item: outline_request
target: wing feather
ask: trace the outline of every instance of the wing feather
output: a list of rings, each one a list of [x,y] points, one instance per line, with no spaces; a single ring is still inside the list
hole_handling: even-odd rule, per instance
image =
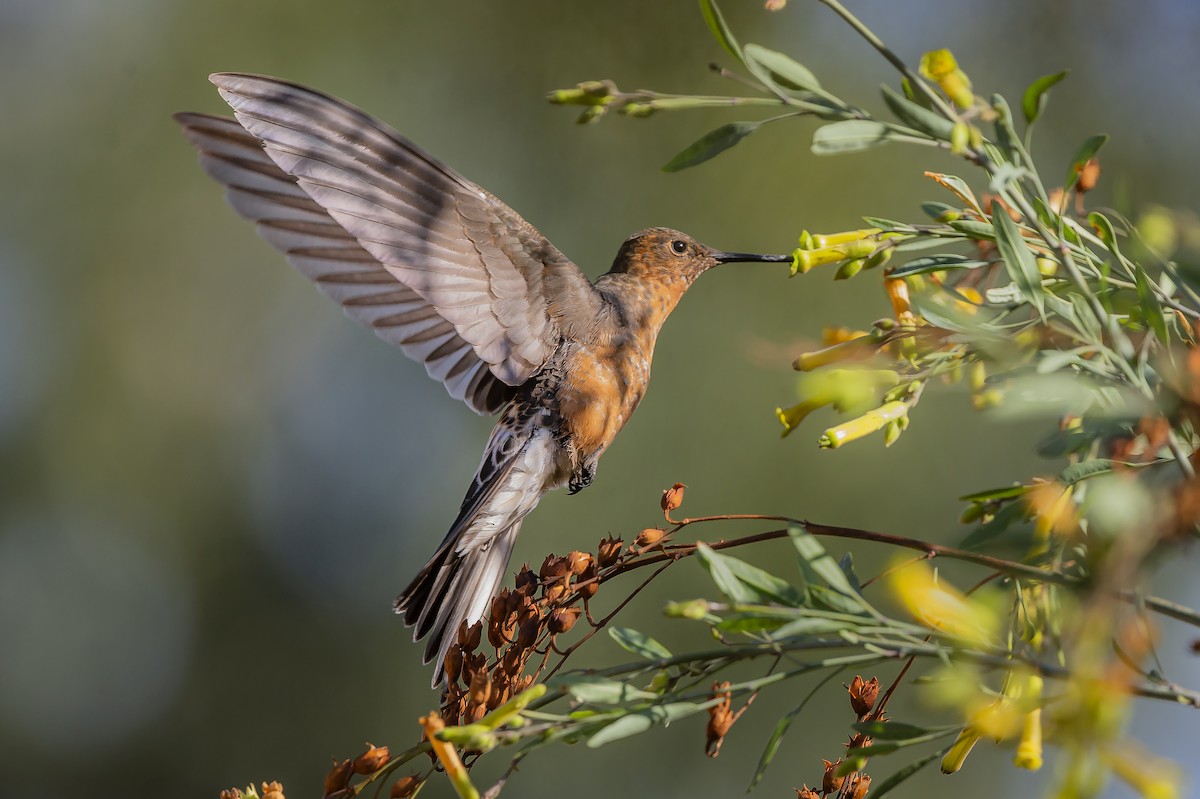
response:
[[[604,301],[585,276],[538,232],[505,204],[420,150],[384,124],[334,98],[275,79],[239,74],[218,74],[211,77],[241,125],[260,143],[269,159],[334,221],[398,280],[436,310],[497,378],[508,385],[521,385],[547,361],[564,338],[592,325],[605,310]],[[457,387],[468,372],[447,372]]]
[[[203,169],[227,187],[227,197],[236,211],[257,224],[259,232],[323,293],[341,304],[349,316],[373,329],[384,340],[400,348],[407,356],[424,363],[428,373],[445,385],[449,393],[479,414],[492,414],[507,404],[515,389],[499,380],[436,308],[404,284],[337,222],[264,152],[261,143],[233,119],[197,114],[176,115],[189,140],[199,149]],[[466,249],[460,242],[434,238],[431,245],[441,254]]]

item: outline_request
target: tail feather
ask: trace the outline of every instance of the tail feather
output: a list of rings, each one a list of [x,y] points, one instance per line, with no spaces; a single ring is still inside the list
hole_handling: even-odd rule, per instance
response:
[[[444,678],[443,662],[448,649],[454,643],[459,625],[464,621],[469,625],[481,619],[490,601],[502,583],[510,556],[520,529],[519,520],[494,537],[488,545],[459,553],[450,541],[442,546],[395,602],[394,608],[397,613],[403,613],[405,624],[415,626],[414,641],[428,636],[423,663],[436,663],[431,685],[436,688]]]

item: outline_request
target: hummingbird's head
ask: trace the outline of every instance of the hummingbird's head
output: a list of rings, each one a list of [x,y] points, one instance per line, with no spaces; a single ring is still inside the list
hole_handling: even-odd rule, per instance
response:
[[[723,263],[746,262],[790,263],[791,255],[763,255],[747,253],[734,253],[719,251],[698,242],[687,234],[667,228],[656,227],[643,230],[624,241],[609,273],[626,273],[642,279],[673,283],[682,280],[686,286],[708,269]]]

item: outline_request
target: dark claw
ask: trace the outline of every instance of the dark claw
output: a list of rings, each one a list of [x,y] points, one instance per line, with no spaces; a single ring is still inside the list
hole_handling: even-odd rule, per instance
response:
[[[593,481],[595,473],[594,467],[589,467],[585,466],[578,472],[571,476],[568,483],[569,495],[573,495],[590,486]]]

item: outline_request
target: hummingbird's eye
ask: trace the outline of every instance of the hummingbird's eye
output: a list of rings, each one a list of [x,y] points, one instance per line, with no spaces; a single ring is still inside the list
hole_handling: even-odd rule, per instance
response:
[[[673,252],[677,255],[681,255],[685,254],[687,250],[687,246],[685,242],[680,240],[673,240],[670,245]]]

